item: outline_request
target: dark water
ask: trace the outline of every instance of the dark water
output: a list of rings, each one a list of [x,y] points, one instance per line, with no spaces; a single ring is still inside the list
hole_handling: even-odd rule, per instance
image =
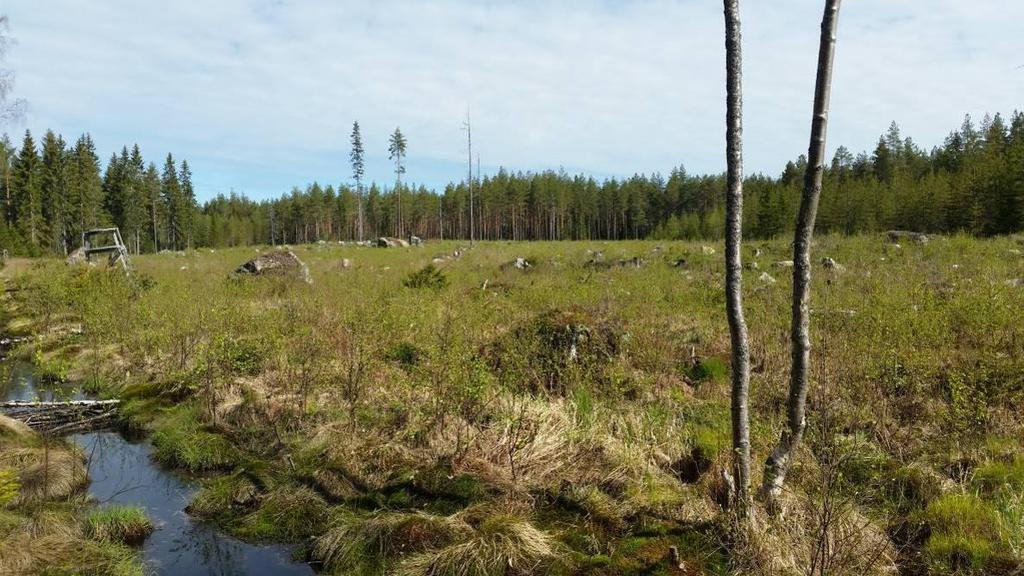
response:
[[[214,526],[191,518],[183,511],[198,488],[197,483],[158,466],[152,458],[153,448],[148,440],[132,441],[115,432],[93,432],[70,436],[86,452],[90,479],[89,494],[102,506],[113,503],[137,505],[144,508],[157,529],[142,545],[142,553],[149,573],[169,575],[264,576],[313,575],[313,570],[306,564],[291,561],[289,547],[251,545],[217,531]],[[34,381],[30,364],[8,362],[4,364],[8,372],[0,382],[3,395],[7,400],[62,399],[82,398],[81,393],[67,386],[53,387]]]

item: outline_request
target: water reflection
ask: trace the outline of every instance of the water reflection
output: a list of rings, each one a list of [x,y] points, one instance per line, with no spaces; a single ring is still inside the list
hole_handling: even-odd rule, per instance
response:
[[[196,482],[158,467],[152,459],[153,448],[148,440],[132,441],[115,432],[92,432],[70,436],[83,448],[88,460],[88,469],[91,480],[89,492],[101,506],[113,503],[138,505],[145,508],[157,530],[143,543],[142,554],[151,573],[174,575],[243,576],[312,575],[313,571],[307,564],[291,562],[289,548],[282,546],[260,546],[248,544],[219,532],[211,524],[194,521],[183,510],[197,489]],[[0,374],[3,394],[8,400],[27,400],[74,397],[77,392],[66,386],[35,383],[29,364],[5,363],[8,374]]]

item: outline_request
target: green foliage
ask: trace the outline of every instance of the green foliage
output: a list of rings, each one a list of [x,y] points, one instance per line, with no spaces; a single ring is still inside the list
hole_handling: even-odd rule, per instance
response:
[[[444,288],[449,283],[442,271],[432,264],[428,264],[420,270],[410,273],[403,282],[404,286],[415,289],[424,289],[439,290]]]

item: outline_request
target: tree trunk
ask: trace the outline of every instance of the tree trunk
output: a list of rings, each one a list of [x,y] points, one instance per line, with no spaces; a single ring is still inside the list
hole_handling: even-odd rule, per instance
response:
[[[811,135],[803,190],[794,241],[794,256],[791,336],[792,352],[787,427],[782,433],[779,443],[766,462],[763,481],[759,495],[771,508],[780,494],[794,454],[802,439],[806,424],[805,410],[808,387],[808,369],[810,357],[809,318],[809,302],[811,282],[811,268],[810,251],[818,204],[822,186],[827,126],[839,9],[841,0],[826,0],[822,23]]]
[[[735,478],[735,502],[742,517],[749,511],[750,462],[749,395],[750,366],[747,330],[743,311],[742,290],[742,213],[743,209],[742,98],[742,51],[739,0],[724,0],[726,32],[727,96],[727,179],[728,185],[726,215],[726,289],[727,310],[731,340],[731,396],[733,471]]]

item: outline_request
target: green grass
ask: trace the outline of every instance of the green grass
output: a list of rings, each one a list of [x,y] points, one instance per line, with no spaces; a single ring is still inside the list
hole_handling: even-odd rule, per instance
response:
[[[181,406],[168,411],[155,421],[153,436],[154,454],[162,462],[194,472],[229,468],[237,462],[237,452],[230,442],[223,436],[204,430],[199,420],[199,413],[194,407]]]
[[[89,536],[97,540],[125,544],[139,544],[155,529],[143,509],[136,506],[106,506],[90,512],[86,517],[87,532]]]

